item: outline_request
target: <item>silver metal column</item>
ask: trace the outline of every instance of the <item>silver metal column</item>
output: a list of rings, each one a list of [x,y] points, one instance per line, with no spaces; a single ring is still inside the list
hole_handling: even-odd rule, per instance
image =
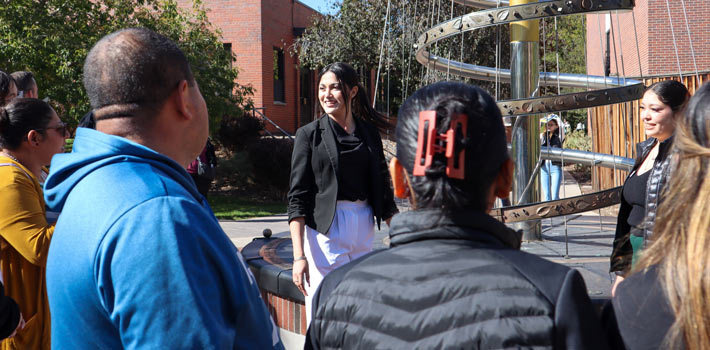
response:
[[[525,187],[533,173],[539,157],[540,149],[540,131],[538,115],[517,117],[513,123],[512,148],[515,167],[512,198],[514,204],[534,203],[540,201],[540,181],[537,175],[528,189],[528,194],[524,193]],[[532,97],[537,91],[539,75],[539,21],[525,21],[511,23],[511,86],[513,99]],[[540,221],[530,221],[516,224],[516,229],[523,229],[523,240],[542,240]],[[535,0],[513,0],[511,5],[533,2]]]

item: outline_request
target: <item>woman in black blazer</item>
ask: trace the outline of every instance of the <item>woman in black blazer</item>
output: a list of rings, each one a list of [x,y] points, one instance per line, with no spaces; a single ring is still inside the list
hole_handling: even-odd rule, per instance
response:
[[[384,118],[372,108],[364,88],[359,84],[357,74],[352,67],[344,63],[334,63],[324,67],[319,76],[319,102],[325,113],[322,117],[298,129],[292,157],[288,211],[294,258],[293,269],[293,282],[306,297],[306,312],[309,323],[311,315],[311,297],[326,274],[334,269],[371,251],[374,235],[374,224],[389,220],[397,211],[391,188],[391,182],[378,129],[383,130],[392,127]]]

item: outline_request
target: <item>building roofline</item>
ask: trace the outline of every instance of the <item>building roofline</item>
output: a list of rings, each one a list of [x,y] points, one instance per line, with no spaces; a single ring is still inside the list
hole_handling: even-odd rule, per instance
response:
[[[310,6],[298,0],[293,0],[297,3],[315,12],[320,15],[326,15],[324,14]]]

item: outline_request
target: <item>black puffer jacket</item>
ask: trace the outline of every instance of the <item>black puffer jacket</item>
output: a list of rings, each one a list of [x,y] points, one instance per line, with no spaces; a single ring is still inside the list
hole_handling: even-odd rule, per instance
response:
[[[643,224],[644,232],[644,243],[652,235],[657,209],[662,191],[670,173],[670,150],[673,138],[672,137],[661,142],[657,156],[650,172],[646,188],[646,211]],[[631,228],[627,221],[632,208],[630,204],[624,200],[622,195],[617,221],[615,236],[610,264],[610,272],[625,275],[630,269],[633,250],[629,238]],[[651,138],[636,145],[636,159],[633,167],[627,178],[634,174],[657,142],[656,138]]]
[[[516,349],[520,348],[549,349],[607,349],[606,344],[580,274],[576,271],[518,250],[521,236],[484,213],[464,211],[445,216],[435,210],[418,210],[395,215],[390,230],[391,248],[372,253],[327,275],[313,299],[314,316],[307,335],[306,349]]]

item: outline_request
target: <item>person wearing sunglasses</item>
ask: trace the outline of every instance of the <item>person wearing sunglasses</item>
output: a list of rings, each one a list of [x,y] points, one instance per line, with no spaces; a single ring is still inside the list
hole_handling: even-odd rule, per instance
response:
[[[48,301],[45,286],[45,269],[47,253],[54,230],[54,224],[47,223],[45,204],[40,183],[43,167],[50,163],[53,156],[62,152],[68,134],[66,126],[48,104],[42,100],[26,98],[17,98],[4,107],[0,107],[0,235],[0,268],[7,295],[17,301],[26,324],[15,336],[3,341],[1,349],[50,349],[50,322]]]

